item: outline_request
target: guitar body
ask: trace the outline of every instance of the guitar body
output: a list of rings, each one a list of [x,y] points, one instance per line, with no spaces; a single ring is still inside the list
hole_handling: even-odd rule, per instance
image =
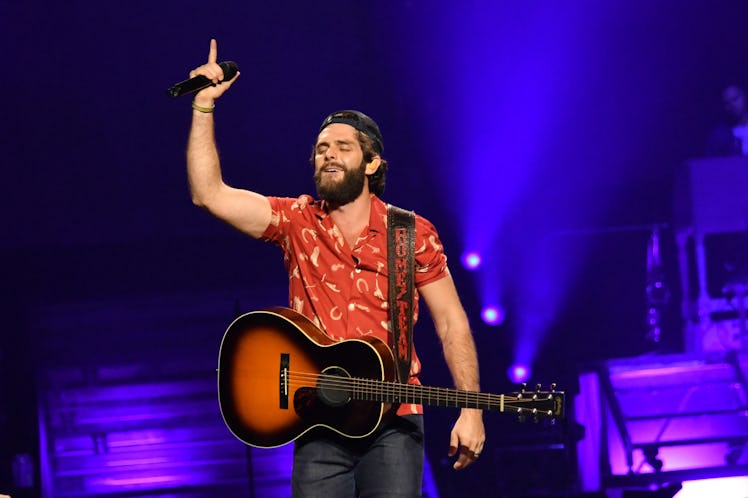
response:
[[[361,378],[394,383],[396,376],[395,360],[389,347],[379,339],[371,337],[335,342],[325,335],[307,318],[287,308],[271,308],[244,314],[233,321],[225,333],[220,348],[218,368],[218,385],[219,403],[224,421],[233,434],[247,445],[266,448],[283,445],[312,430],[331,430],[349,438],[362,438],[374,432],[393,412],[397,405],[383,402],[353,399],[343,390],[327,389],[331,379]]]

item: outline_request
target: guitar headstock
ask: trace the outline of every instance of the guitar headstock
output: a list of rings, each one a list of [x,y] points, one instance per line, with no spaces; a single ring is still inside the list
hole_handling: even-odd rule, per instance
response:
[[[517,413],[522,422],[531,416],[537,423],[542,419],[549,419],[552,421],[563,419],[565,412],[565,392],[556,390],[556,384],[550,384],[550,390],[543,390],[542,385],[537,383],[535,390],[527,390],[527,385],[523,384],[520,391],[510,393],[505,400],[505,409],[508,411],[513,411]]]

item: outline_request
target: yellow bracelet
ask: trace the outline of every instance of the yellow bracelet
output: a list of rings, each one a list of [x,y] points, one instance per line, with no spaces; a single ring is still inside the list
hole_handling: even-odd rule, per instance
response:
[[[211,113],[214,111],[215,105],[208,107],[198,106],[193,100],[192,104],[192,108],[202,113]]]

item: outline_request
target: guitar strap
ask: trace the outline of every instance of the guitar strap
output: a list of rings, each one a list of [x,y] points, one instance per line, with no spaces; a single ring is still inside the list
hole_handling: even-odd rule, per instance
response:
[[[388,204],[387,221],[388,231],[388,286],[389,317],[393,339],[393,349],[397,363],[398,375],[401,383],[408,383],[412,354],[414,291],[415,243],[415,214],[392,205]]]

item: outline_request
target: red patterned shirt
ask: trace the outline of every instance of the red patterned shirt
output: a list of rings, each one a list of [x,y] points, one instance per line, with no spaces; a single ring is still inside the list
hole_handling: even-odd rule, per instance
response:
[[[271,222],[261,238],[279,245],[284,253],[284,260],[289,276],[289,299],[290,307],[310,319],[333,340],[342,340],[372,334],[392,346],[388,317],[388,268],[387,257],[386,204],[372,194],[369,225],[360,234],[353,248],[348,245],[339,229],[325,210],[323,201],[315,201],[310,195],[303,195],[298,198],[269,197],[272,210]],[[436,230],[428,220],[416,215],[415,272],[415,320],[418,315],[418,295],[417,288],[438,280],[448,274],[445,254]],[[421,366],[414,347],[409,383],[417,385]],[[399,415],[423,413],[420,405],[402,405],[398,411]]]

